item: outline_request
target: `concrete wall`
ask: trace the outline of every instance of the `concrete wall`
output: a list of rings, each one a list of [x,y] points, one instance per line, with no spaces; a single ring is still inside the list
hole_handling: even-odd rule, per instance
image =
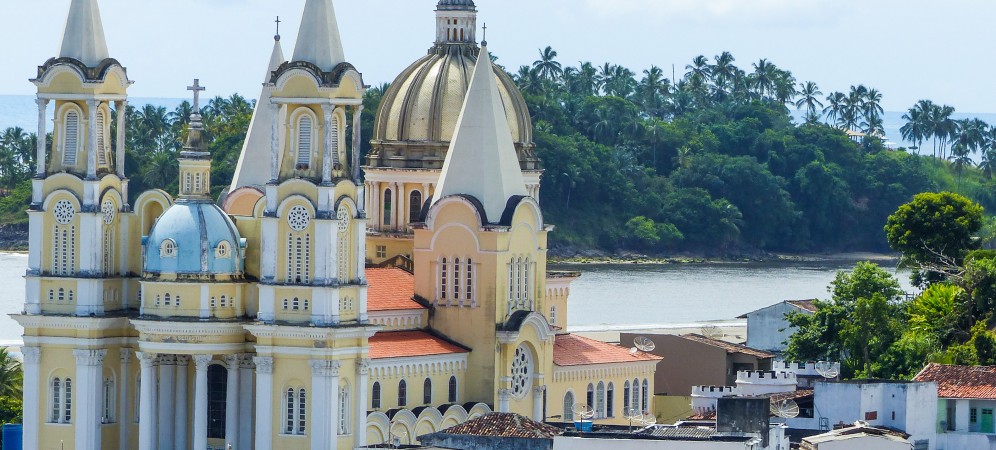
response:
[[[503,438],[484,437],[464,435],[457,435],[442,433],[434,433],[429,435],[419,436],[422,445],[439,447],[458,450],[549,450],[553,448],[553,440],[549,439]]]
[[[692,386],[703,385],[723,386],[732,384],[728,377],[728,364],[725,350],[672,335],[621,333],[619,342],[624,346],[632,346],[633,339],[637,336],[647,336],[653,340],[656,348],[651,353],[663,357],[656,370],[654,386],[655,394],[677,396],[687,396],[691,394]]]
[[[622,439],[602,439],[558,436],[554,438],[553,450],[745,450],[749,448],[744,442],[687,441],[670,440]]]
[[[946,433],[937,435],[937,450],[961,450],[965,449],[980,450],[996,450],[996,435],[968,433]]]
[[[818,444],[815,448],[819,450],[910,450],[912,447],[910,443],[890,440],[875,436],[869,436],[867,437],[861,437],[844,439],[837,441],[829,441]],[[966,450],[975,447],[965,447]]]
[[[779,352],[783,352],[786,346],[783,344],[794,331],[789,325],[784,316],[788,312],[806,312],[786,302],[782,302],[753,312],[748,314],[747,321],[747,346],[758,349]]]

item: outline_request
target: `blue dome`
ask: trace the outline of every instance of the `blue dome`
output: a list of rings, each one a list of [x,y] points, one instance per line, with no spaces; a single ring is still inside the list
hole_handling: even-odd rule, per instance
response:
[[[144,263],[144,272],[154,274],[169,273],[193,275],[241,275],[243,271],[244,242],[233,222],[218,206],[209,202],[178,202],[165,211],[158,219],[150,233],[143,241],[145,254]]]

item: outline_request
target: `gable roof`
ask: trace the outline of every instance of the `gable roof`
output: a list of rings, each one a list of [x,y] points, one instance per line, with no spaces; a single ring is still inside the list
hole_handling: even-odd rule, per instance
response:
[[[996,400],[996,366],[966,366],[946,365],[930,363],[914,377],[914,381],[923,382],[936,382],[938,386],[938,398],[983,399]]]
[[[627,348],[572,334],[556,335],[553,353],[554,364],[558,366],[572,366],[594,364],[604,364],[649,361],[658,361],[664,358],[645,352],[638,352],[632,355]]]
[[[375,334],[369,341],[369,358],[374,359],[379,359],[405,357],[430,356],[450,354],[469,353],[469,349],[451,342],[425,331],[400,331],[396,332],[383,332]]]
[[[534,421],[518,414],[493,412],[450,428],[444,429],[439,433],[488,437],[515,438],[550,439],[564,432],[559,428]]]
[[[679,336],[682,338],[719,348],[724,350],[729,354],[738,353],[761,358],[775,358],[775,354],[748,347],[744,345],[736,344],[710,338],[697,334],[687,334]]]
[[[816,299],[809,299],[807,300],[788,300],[760,308],[737,317],[740,319],[746,319],[750,315],[779,305],[786,304],[797,308],[806,312],[813,313],[817,312]]]
[[[365,274],[368,281],[368,312],[425,309],[424,306],[414,300],[414,279],[413,275],[401,269],[395,268],[367,268]]]

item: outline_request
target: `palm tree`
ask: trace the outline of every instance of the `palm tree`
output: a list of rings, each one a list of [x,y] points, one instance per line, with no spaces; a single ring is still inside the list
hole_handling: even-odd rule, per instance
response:
[[[669,80],[665,77],[662,69],[656,66],[652,66],[643,72],[645,77],[641,80],[637,89],[639,102],[643,106],[645,114],[650,117],[662,117],[662,106],[668,91]]]
[[[959,192],[962,176],[965,165],[972,166],[973,162],[970,155],[971,151],[970,149],[959,142],[956,142],[952,147],[952,154],[950,158],[954,165],[958,174],[957,189]]]
[[[597,95],[601,88],[601,84],[597,69],[589,62],[581,62],[577,72],[578,85],[586,96]]]
[[[923,112],[916,107],[911,107],[901,118],[907,122],[900,128],[900,132],[903,139],[916,145],[916,155],[919,155],[923,140],[928,136]]]
[[[808,81],[804,83],[800,83],[798,91],[799,99],[795,102],[795,106],[801,110],[804,106],[807,111],[805,123],[815,123],[819,118],[817,112],[817,108],[823,108],[823,104],[818,97],[824,94],[820,91],[816,83],[811,81]]]
[[[708,59],[704,55],[700,55],[693,58],[692,63],[686,66],[685,69],[689,71],[686,75],[686,79],[691,80],[696,78],[701,82],[705,82],[709,80],[710,76],[710,68]]]
[[[21,363],[17,359],[10,355],[6,348],[0,348],[0,396],[19,398],[22,396],[23,379],[23,375]]]
[[[615,66],[607,62],[598,68],[598,72],[596,76],[596,80],[597,80],[602,92],[608,95],[607,89],[609,84],[614,76]]]
[[[823,110],[823,114],[827,117],[827,122],[836,126],[841,115],[843,114],[846,97],[842,92],[836,91],[827,96],[827,105]]]
[[[796,97],[797,93],[795,86],[795,79],[789,71],[777,70],[775,71],[773,92],[775,100],[782,104],[789,103]]]
[[[555,81],[563,75],[563,69],[561,63],[556,61],[558,54],[551,46],[548,46],[544,49],[540,50],[540,59],[533,63],[533,68],[538,72],[540,76],[550,81]]]
[[[623,98],[629,98],[635,90],[637,86],[636,80],[634,79],[635,73],[624,67],[616,65],[612,67],[612,73],[605,83],[603,89],[606,95],[611,95]]]
[[[524,94],[531,95],[541,95],[544,90],[543,81],[539,75],[538,71],[526,65],[522,65],[519,69],[518,73],[513,76],[514,79],[519,88]]]
[[[881,106],[882,96],[881,92],[873,88],[864,92],[864,101],[862,107],[864,119],[866,124],[872,125],[877,123],[881,124],[881,115],[885,112]],[[872,127],[869,126],[867,132],[872,133],[879,130],[871,130]]]
[[[712,76],[714,84],[718,86],[726,86],[731,83],[737,71],[737,67],[734,65],[735,59],[731,53],[725,50],[724,52],[716,56],[715,59],[716,63],[711,67],[710,72]]]
[[[763,97],[773,92],[775,80],[775,66],[766,59],[762,59],[753,64],[754,70],[753,86],[757,91],[759,96]]]
[[[173,153],[169,151],[161,150],[153,153],[142,167],[142,177],[147,185],[165,187],[178,178],[178,163]]]

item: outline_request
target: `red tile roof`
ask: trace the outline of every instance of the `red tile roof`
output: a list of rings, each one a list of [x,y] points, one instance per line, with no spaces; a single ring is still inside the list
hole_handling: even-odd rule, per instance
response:
[[[630,349],[623,347],[571,334],[556,335],[553,353],[554,364],[561,366],[571,366],[593,364],[599,364],[620,363],[642,361],[657,361],[663,358],[644,352],[630,353]]]
[[[936,382],[938,386],[938,398],[983,399],[996,400],[996,366],[959,366],[930,363],[915,377],[913,381],[930,382]]]
[[[446,354],[469,353],[467,349],[424,331],[402,331],[398,332],[382,332],[369,339],[369,357],[373,359],[441,355]]]
[[[424,309],[422,305],[413,300],[414,294],[414,279],[413,275],[403,270],[395,268],[369,268],[365,271],[368,282],[368,311],[388,311],[401,310]]]
[[[683,338],[708,345],[726,350],[727,354],[739,353],[760,358],[773,358],[777,355],[764,351],[751,348],[743,345],[735,344],[711,338],[696,334],[686,334],[680,336]]]
[[[523,416],[511,413],[490,413],[456,426],[442,430],[440,434],[451,434],[490,437],[513,438],[550,439],[563,433],[561,429],[556,427],[537,422]]]

